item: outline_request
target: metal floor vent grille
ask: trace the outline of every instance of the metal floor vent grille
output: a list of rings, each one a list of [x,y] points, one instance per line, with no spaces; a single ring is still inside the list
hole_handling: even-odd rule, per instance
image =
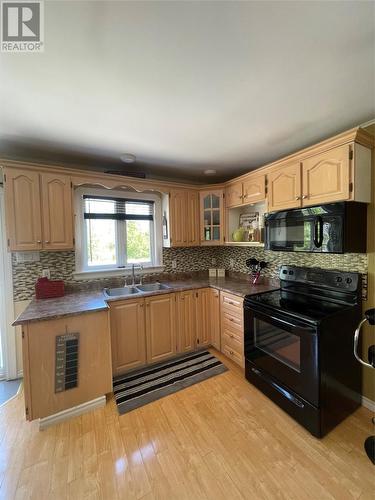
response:
[[[56,337],[56,352],[55,375],[55,392],[62,392],[74,388],[78,386],[78,373],[79,351],[79,333],[73,333],[62,335]]]

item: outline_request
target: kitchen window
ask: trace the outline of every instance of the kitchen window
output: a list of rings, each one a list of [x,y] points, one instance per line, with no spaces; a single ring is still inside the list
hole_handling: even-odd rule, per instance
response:
[[[79,189],[76,194],[78,204],[76,258],[76,268],[79,273],[122,270],[130,269],[133,264],[151,268],[161,266],[161,236],[162,232],[161,213],[161,198],[154,194],[142,194],[130,192],[120,192],[97,190]]]

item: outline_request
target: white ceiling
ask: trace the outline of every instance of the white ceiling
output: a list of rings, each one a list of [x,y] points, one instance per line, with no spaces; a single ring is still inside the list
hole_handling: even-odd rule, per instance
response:
[[[74,162],[100,169],[117,168],[129,169],[118,160],[123,152],[135,153],[138,160],[136,168],[149,174],[203,180],[202,170],[213,167],[219,172],[211,181],[229,178],[375,117],[375,67],[374,2],[350,1],[335,2],[317,1],[277,2],[115,1],[45,1],[45,52],[41,54],[0,54],[0,156]]]

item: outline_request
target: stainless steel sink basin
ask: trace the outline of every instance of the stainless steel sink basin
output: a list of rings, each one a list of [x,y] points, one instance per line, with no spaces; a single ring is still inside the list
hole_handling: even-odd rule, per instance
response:
[[[119,288],[105,288],[104,290],[104,294],[109,297],[125,296],[140,293],[140,289],[139,291],[136,287],[123,287]]]
[[[164,284],[157,282],[156,283],[152,283],[140,285],[137,285],[136,288],[142,292],[150,292],[162,290],[169,289],[170,287]]]

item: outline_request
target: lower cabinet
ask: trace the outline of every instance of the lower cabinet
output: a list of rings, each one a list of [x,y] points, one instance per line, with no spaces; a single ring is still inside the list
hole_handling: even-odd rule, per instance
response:
[[[204,288],[196,291],[196,296],[195,298],[196,304],[195,308],[196,316],[197,347],[203,347],[211,345],[211,325],[210,302],[211,292],[210,288]]]
[[[226,292],[220,292],[221,304],[220,310],[221,318],[221,352],[241,366],[244,367],[244,336],[243,313],[243,300],[237,296]]]
[[[46,417],[98,398],[112,391],[111,354],[109,320],[107,311],[101,311],[63,318],[28,323],[22,327],[23,370],[26,417],[29,420]],[[63,364],[57,368],[57,363]]]
[[[146,321],[146,339],[147,361],[149,363],[161,361],[176,354],[176,318],[175,311],[176,293],[164,294],[151,297],[145,299],[146,313],[145,317]]]
[[[178,336],[177,343],[177,348],[179,353],[189,352],[196,348],[197,340],[196,315],[196,290],[190,290],[177,293],[177,332]]]
[[[136,299],[110,303],[110,315],[111,337],[113,374],[118,375],[128,370],[144,365],[146,362],[146,335],[145,328],[144,299]]]
[[[221,347],[221,342],[220,319],[220,294],[218,290],[214,289],[210,289],[210,309],[209,307],[210,315],[210,328],[211,332],[210,336],[211,340],[211,345],[220,351]]]
[[[165,360],[179,353],[191,352],[198,348],[204,348],[211,345],[243,367],[243,320],[242,299],[237,296],[210,288],[203,288],[173,293],[169,293],[137,299],[128,299],[110,303],[110,315],[113,375],[118,375],[138,367]]]

